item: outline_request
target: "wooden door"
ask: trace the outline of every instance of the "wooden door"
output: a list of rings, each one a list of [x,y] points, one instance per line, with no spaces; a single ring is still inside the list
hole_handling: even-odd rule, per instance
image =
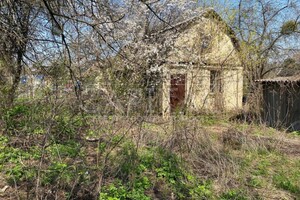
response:
[[[182,109],[184,108],[185,94],[186,86],[185,88],[186,79],[186,75],[184,74],[173,74],[175,75],[171,75],[171,79],[170,96],[170,102],[171,112],[177,111]]]

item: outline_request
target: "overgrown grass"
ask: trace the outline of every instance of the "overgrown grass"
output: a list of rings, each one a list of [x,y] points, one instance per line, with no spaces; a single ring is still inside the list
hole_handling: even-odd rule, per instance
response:
[[[125,142],[119,150],[115,152],[111,159],[112,162],[107,170],[108,176],[107,178],[114,177],[114,181],[106,186],[104,186],[100,194],[101,199],[109,199],[113,198],[120,199],[151,199],[156,198],[163,199],[167,199],[173,196],[179,199],[184,199],[188,198],[193,199],[197,199],[208,198],[212,196],[211,185],[210,183],[200,179],[186,169],[183,162],[179,159],[177,155],[165,149],[159,148],[144,148],[137,151],[134,145],[129,142]]]
[[[144,118],[128,118],[116,117],[106,118],[98,116],[90,116],[85,119],[87,123],[79,116],[70,111],[63,103],[53,114],[53,109],[49,105],[32,107],[27,103],[22,102],[12,109],[5,111],[2,118],[3,132],[0,137],[0,163],[1,175],[5,177],[7,182],[16,198],[32,199],[38,197],[42,199],[48,198],[71,199],[137,199],[241,199],[262,199],[266,198],[263,191],[276,190],[284,191],[295,198],[300,195],[300,161],[298,157],[281,152],[279,143],[267,138],[272,137],[276,138],[278,133],[282,138],[282,133],[265,127],[231,122],[220,116],[216,117],[212,115],[195,118],[176,116],[170,120],[162,123],[158,120],[148,121]],[[221,125],[223,132],[213,132]],[[224,131],[230,127],[230,131]]]

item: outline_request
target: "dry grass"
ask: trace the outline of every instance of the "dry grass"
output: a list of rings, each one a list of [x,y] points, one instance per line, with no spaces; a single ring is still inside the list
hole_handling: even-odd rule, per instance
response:
[[[76,187],[74,191],[78,196],[97,196],[97,192],[107,184],[114,182],[114,173],[121,174],[120,164],[122,157],[118,157],[118,153],[122,154],[124,141],[129,141],[134,152],[142,153],[146,150],[158,147],[177,155],[184,164],[186,170],[190,171],[201,180],[210,182],[212,186],[213,199],[217,199],[222,196],[235,195],[237,200],[238,195],[245,195],[250,199],[293,199],[298,195],[283,184],[274,182],[274,177],[281,173],[284,166],[291,169],[287,176],[293,187],[300,188],[300,183],[292,179],[299,169],[299,138],[289,138],[284,133],[261,126],[231,122],[223,118],[215,118],[211,116],[202,118],[190,117],[180,117],[176,116],[169,119],[134,117],[136,118],[108,117],[89,117],[85,133],[80,134],[81,151],[85,153],[84,157],[74,159],[66,158],[62,160],[71,163],[83,163],[87,170],[91,170],[92,179],[88,186]],[[28,185],[24,184],[14,186],[12,185],[0,194],[5,199],[11,199],[10,196],[26,198]],[[44,193],[43,197],[51,197],[65,199],[65,194],[61,188],[53,186],[51,190],[53,194],[46,194],[50,186],[40,189],[40,193]],[[8,145],[14,148],[17,147],[26,151],[26,148],[32,146],[22,140],[11,140]],[[159,190],[163,193],[174,195],[166,183],[162,182]],[[155,182],[153,191],[146,191],[154,197],[155,185],[162,181],[154,177],[156,173],[150,172],[151,180]],[[46,169],[53,159],[50,155],[46,155],[41,168]],[[23,163],[27,166],[37,161],[30,160]],[[2,179],[0,183],[1,188],[7,185]],[[30,198],[34,196],[33,190],[29,190]],[[34,143],[35,137],[29,142]]]

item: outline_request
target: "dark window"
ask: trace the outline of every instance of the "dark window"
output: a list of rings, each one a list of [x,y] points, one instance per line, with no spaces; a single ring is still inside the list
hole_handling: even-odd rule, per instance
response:
[[[205,54],[206,53],[211,53],[212,51],[211,36],[202,36],[201,39],[201,53]]]
[[[222,92],[221,76],[221,72],[217,70],[211,70],[210,73],[210,91],[211,93]]]

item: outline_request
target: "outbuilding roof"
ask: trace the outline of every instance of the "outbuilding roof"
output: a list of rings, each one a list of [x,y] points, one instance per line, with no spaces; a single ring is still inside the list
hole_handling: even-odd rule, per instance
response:
[[[285,83],[293,83],[300,82],[300,74],[296,74],[298,75],[283,77],[277,77],[273,78],[265,79],[256,80],[256,82],[268,83],[269,82]]]

